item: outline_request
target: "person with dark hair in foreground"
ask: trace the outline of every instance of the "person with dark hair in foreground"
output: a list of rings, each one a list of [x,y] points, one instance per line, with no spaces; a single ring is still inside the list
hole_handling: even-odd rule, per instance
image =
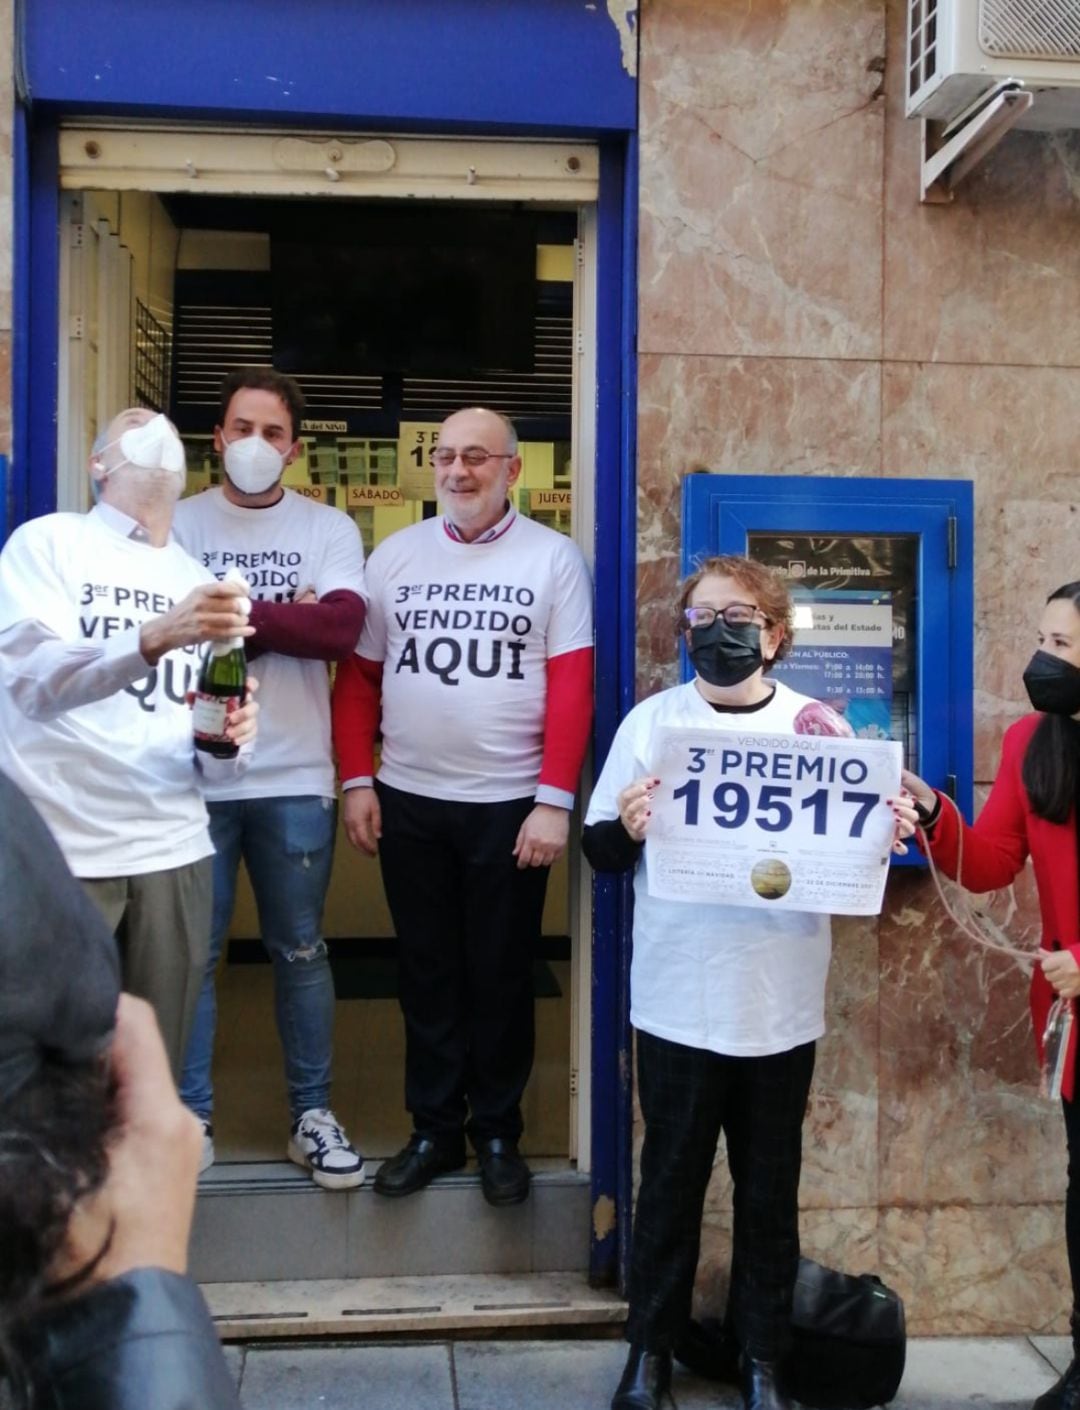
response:
[[[120,993],[115,941],[98,911],[69,873],[58,848],[32,806],[4,774],[0,774],[0,1110],[0,1370],[19,1410],[238,1410],[237,1395],[201,1294],[185,1273],[201,1139],[198,1122],[179,1102],[156,1021],[148,1003]]]
[[[924,829],[920,836],[938,866],[971,892],[981,893],[1009,886],[1031,855],[1042,921],[1042,940],[1031,982],[1030,1005],[1039,1058],[1045,1060],[1045,1036],[1052,1003],[1058,998],[1068,999],[1071,1013],[1080,994],[1080,880],[1078,874],[1077,804],[1080,799],[1080,580],[1055,589],[1046,602],[1036,635],[1037,649],[1022,675],[1033,709],[1005,732],[1001,762],[990,794],[974,826],[969,826],[949,799],[909,772],[902,776]],[[1071,1323],[1074,1358],[1059,1381],[1035,1401],[1033,1410],[1080,1410],[1080,1104],[1076,1087],[1076,1027],[1073,1021],[1062,1046],[1061,1093],[1068,1157],[1065,1232],[1073,1296]]]

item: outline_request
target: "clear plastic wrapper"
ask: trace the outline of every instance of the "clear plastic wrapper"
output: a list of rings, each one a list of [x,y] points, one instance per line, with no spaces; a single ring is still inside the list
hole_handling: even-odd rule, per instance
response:
[[[1074,1003],[1071,999],[1060,997],[1053,1002],[1049,1012],[1044,1037],[1044,1054],[1040,1094],[1049,1099],[1060,1100],[1066,1062],[1070,1048],[1070,1041],[1075,1015]]]

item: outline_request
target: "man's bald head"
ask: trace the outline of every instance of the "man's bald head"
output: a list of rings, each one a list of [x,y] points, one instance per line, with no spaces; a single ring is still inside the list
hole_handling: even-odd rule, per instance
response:
[[[518,434],[512,422],[500,412],[485,407],[470,407],[451,414],[443,423],[443,428],[447,429],[450,436],[461,418],[468,418],[468,426],[473,427],[480,425],[498,429],[498,434],[502,442],[501,449],[513,456],[517,455],[519,447]],[[494,450],[495,445],[488,447]]]

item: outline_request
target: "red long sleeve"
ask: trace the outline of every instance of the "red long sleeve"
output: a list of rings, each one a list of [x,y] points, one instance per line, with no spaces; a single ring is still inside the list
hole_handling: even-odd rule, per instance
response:
[[[547,693],[542,763],[538,782],[572,794],[576,791],[589,739],[593,713],[593,647],[584,647],[548,659],[546,666]]]
[[[374,775],[374,747],[381,717],[381,687],[383,664],[354,654],[338,664],[331,701],[333,743],[342,782]]]
[[[1047,948],[1066,948],[1080,964],[1076,862],[1076,828],[1074,819],[1063,825],[1048,822],[1032,813],[1022,777],[1024,755],[1041,717],[1029,714],[1008,729],[1005,736],[1000,766],[988,799],[974,825],[969,827],[946,800],[929,843],[935,862],[952,877],[961,869],[960,883],[971,892],[984,892],[1010,885],[1031,853],[1041,915],[1041,945]],[[1031,978],[1030,1002],[1037,1053],[1042,1061],[1044,1031],[1055,992],[1037,964]],[[1071,1101],[1074,1095],[1075,1068],[1078,1028],[1074,1025],[1066,1058],[1062,1094]]]
[[[344,588],[329,591],[318,603],[282,603],[256,599],[252,603],[251,624],[257,629],[251,641],[255,652],[273,652],[298,658],[343,662],[354,652],[366,614],[366,603],[357,593]]]
[[[978,893],[999,889],[1010,884],[1024,865],[1029,849],[1028,826],[1028,804],[1021,773],[1024,754],[1034,728],[1032,717],[1026,717],[1007,732],[997,775],[987,801],[973,826],[964,822],[956,808],[943,796],[940,817],[934,829],[930,845],[935,862],[954,879],[959,865],[963,875],[957,878],[967,890]]]

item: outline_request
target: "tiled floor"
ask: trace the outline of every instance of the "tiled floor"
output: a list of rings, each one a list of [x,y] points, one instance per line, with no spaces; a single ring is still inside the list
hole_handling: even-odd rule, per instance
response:
[[[283,1156],[288,1124],[280,1050],[273,1018],[272,973],[269,965],[225,965],[218,980],[219,1017],[215,1069],[215,1143],[218,1162],[276,1160]],[[363,1153],[380,1159],[399,1149],[410,1133],[410,1120],[403,1106],[404,1031],[399,1006],[395,999],[338,1001],[335,1028],[333,1105]],[[536,1060],[523,1105],[526,1129],[523,1148],[527,1155],[565,1162],[569,1143],[570,963],[563,961],[550,963],[562,993],[561,997],[536,1000]]]
[[[600,1410],[606,1410],[624,1361],[625,1348],[621,1341],[496,1341],[418,1344],[257,1346],[226,1349],[239,1380],[244,1410],[355,1410]],[[909,1343],[906,1376],[893,1406],[900,1410],[1027,1410],[1034,1398],[1051,1385],[1069,1352],[1065,1339],[922,1339]],[[735,1390],[698,1380],[679,1370],[674,1378],[672,1404],[676,1410],[737,1410],[742,1403]]]

